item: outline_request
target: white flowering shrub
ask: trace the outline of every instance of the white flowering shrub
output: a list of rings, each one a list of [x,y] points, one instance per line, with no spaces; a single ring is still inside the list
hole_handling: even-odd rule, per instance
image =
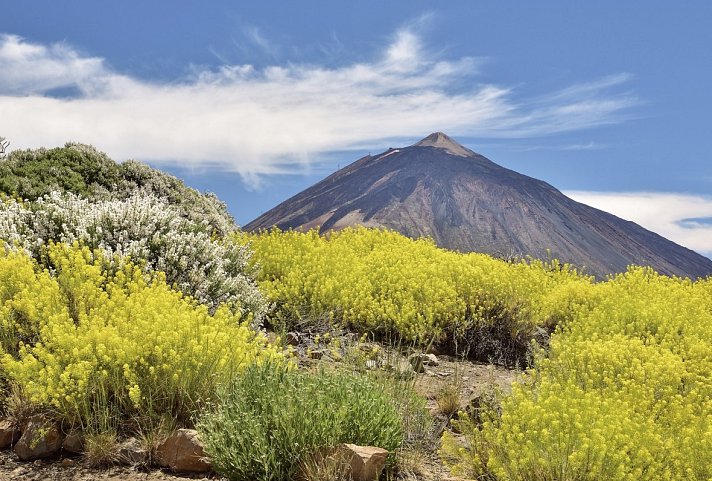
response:
[[[126,198],[138,194],[155,196],[167,200],[169,204],[177,206],[183,216],[194,222],[200,223],[211,227],[216,234],[225,235],[236,230],[234,219],[227,213],[227,206],[212,193],[201,193],[194,189],[186,187],[182,181],[175,177],[167,174],[136,161],[129,160],[119,165],[119,171],[123,181],[121,187],[113,193],[112,198]]]
[[[78,143],[67,143],[63,148],[15,150],[5,159],[0,160],[0,195],[4,195],[34,201],[53,192],[71,193],[93,200],[124,200],[136,195],[153,196],[164,199],[179,210],[182,216],[192,221],[209,225],[214,233],[222,236],[235,230],[236,226],[224,203],[211,193],[204,194],[187,186],[179,179],[143,164],[132,160],[119,164],[92,146]]]
[[[117,255],[119,259],[130,258],[135,261],[144,261],[146,270],[159,270],[165,272],[167,282],[205,305],[213,312],[220,304],[228,304],[246,316],[252,316],[252,324],[259,325],[268,307],[257,288],[248,264],[250,256],[249,248],[219,236],[214,238],[215,230],[209,219],[195,220],[185,217],[180,208],[152,195],[135,195],[123,200],[103,200],[93,201],[68,193],[53,192],[32,202],[19,202],[8,198],[0,207],[0,238],[10,245],[22,248],[38,259],[42,258],[44,248],[50,240],[72,244],[77,242],[102,251],[109,257]]]

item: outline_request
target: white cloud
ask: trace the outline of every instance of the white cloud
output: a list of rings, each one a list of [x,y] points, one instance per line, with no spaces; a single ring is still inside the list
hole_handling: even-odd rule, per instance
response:
[[[510,149],[521,152],[540,151],[579,151],[598,150],[606,148],[608,146],[592,141],[583,143],[563,144],[537,145],[524,146],[518,147],[513,145]]]
[[[569,191],[564,194],[578,201],[611,213],[624,219],[632,221],[679,244],[712,257],[712,223],[700,220],[712,218],[712,197],[707,196],[672,193],[644,192],[601,192]]]
[[[416,31],[411,27],[400,30],[375,60],[338,67],[287,63],[262,69],[249,65],[224,65],[221,69],[197,71],[193,77],[169,82],[150,82],[115,72],[101,58],[89,57],[64,44],[40,45],[13,35],[0,36],[0,133],[12,140],[15,148],[61,145],[68,140],[92,143],[118,160],[132,158],[188,166],[214,166],[238,172],[248,181],[270,174],[299,170],[319,154],[330,151],[389,145],[389,140],[424,135],[434,131],[445,131],[452,135],[487,138],[540,136],[592,127],[618,121],[636,101],[631,95],[611,91],[628,80],[628,75],[619,75],[572,87],[529,101],[515,100],[516,93],[504,86],[477,83],[478,61],[468,57],[451,60],[429,53]],[[72,97],[52,96],[51,89],[70,88],[78,92]],[[256,29],[252,40],[271,47]]]
[[[82,90],[88,90],[95,80],[105,76],[105,69],[101,58],[83,57],[73,49],[63,44],[59,43],[49,46],[27,43],[17,36],[13,35],[0,35],[0,94],[19,95],[39,94],[58,87],[75,86]]]

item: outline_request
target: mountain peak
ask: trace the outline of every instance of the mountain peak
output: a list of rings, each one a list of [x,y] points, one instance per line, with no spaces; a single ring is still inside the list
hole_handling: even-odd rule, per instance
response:
[[[429,237],[441,247],[464,252],[483,252],[498,256],[515,256],[545,259],[558,258],[561,262],[585,267],[587,272],[602,278],[612,273],[625,272],[630,264],[647,265],[664,274],[697,278],[712,275],[712,261],[636,225],[572,200],[548,184],[505,168],[467,149],[439,131],[409,147],[387,150],[375,158],[367,155],[291,198],[244,226],[247,231],[272,228],[306,230],[318,227],[321,233],[356,225],[392,229],[412,238]]]
[[[443,149],[453,155],[467,157],[474,155],[474,152],[471,151],[455,141],[443,132],[434,132],[418,142],[413,146],[426,147],[434,147]]]

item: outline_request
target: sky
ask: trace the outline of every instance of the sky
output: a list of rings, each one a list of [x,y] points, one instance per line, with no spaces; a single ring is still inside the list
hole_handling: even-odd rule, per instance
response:
[[[547,181],[571,197],[640,224],[698,252],[712,257],[712,133],[710,126],[712,71],[712,3],[700,0],[683,2],[555,1],[529,2],[392,0],[388,2],[325,0],[238,2],[223,1],[73,2],[8,0],[0,8],[0,135],[10,140],[9,150],[59,146],[69,141],[92,144],[116,160],[136,159],[177,175],[196,188],[217,193],[241,225],[363,155],[412,144],[434,131],[443,131],[467,147],[510,169]]]

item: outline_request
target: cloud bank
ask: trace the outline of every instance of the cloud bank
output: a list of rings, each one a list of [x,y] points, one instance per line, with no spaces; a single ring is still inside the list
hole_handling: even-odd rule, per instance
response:
[[[633,192],[599,192],[569,191],[564,194],[578,201],[611,213],[624,219],[632,221],[677,243],[712,258],[712,197],[671,193]]]
[[[102,58],[86,56],[66,44],[41,45],[11,34],[0,35],[0,134],[11,139],[15,148],[62,145],[66,141],[90,142],[119,160],[132,158],[187,167],[221,168],[239,173],[250,183],[265,175],[299,171],[321,154],[333,151],[388,146],[389,140],[424,135],[434,131],[446,131],[452,135],[488,138],[526,138],[584,129],[620,121],[637,100],[619,88],[630,78],[622,73],[528,100],[518,98],[517,92],[508,87],[479,81],[479,61],[473,58],[444,59],[430,53],[419,35],[411,28],[401,29],[373,60],[333,68],[325,65],[285,64],[259,69],[252,65],[224,65],[220,68],[197,71],[191,77],[168,82],[146,81],[112,70]]]

